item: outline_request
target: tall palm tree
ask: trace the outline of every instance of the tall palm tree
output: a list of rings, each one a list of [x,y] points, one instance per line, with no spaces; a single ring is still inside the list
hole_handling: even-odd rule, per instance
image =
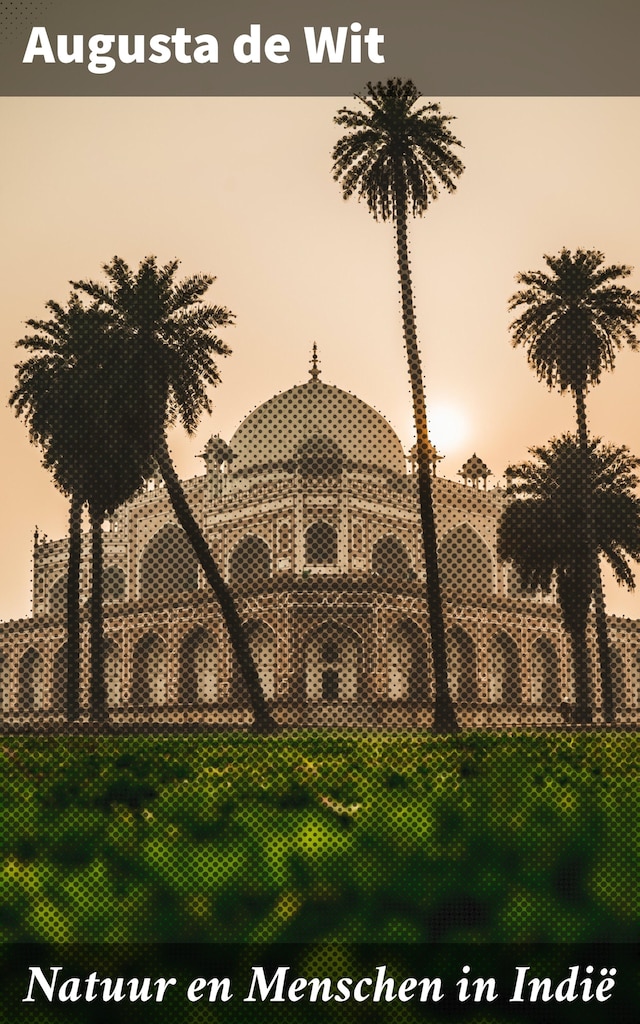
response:
[[[605,266],[603,253],[595,250],[570,250],[563,248],[558,255],[543,257],[550,272],[535,271],[518,274],[517,281],[525,287],[511,297],[509,310],[522,310],[512,325],[513,343],[524,347],[529,361],[538,375],[549,387],[570,392],[574,395],[579,442],[586,452],[588,442],[586,395],[589,387],[599,383],[603,371],[613,369],[617,350],[624,344],[638,348],[633,328],[640,322],[640,294],[619,283],[631,274],[630,268],[622,265]],[[607,722],[614,721],[614,704],[611,663],[600,565],[597,559],[592,568],[594,598],[604,717]],[[589,530],[590,511],[586,502],[582,514]],[[576,481],[576,485],[584,486],[584,481]]]
[[[640,499],[636,496],[638,460],[630,456],[627,449],[602,444],[597,440],[587,441],[586,447],[576,435],[564,435],[545,446],[529,449],[535,460],[508,468],[508,495],[514,499],[504,510],[498,529],[498,555],[514,564],[525,588],[550,592],[555,580],[563,622],[570,639],[574,669],[576,722],[588,723],[590,677],[586,634],[593,587],[593,563],[602,553],[609,563],[618,581],[633,589],[635,581],[628,559],[640,559]],[[576,487],[576,479],[584,480],[591,514],[588,528],[583,515],[583,494]]]
[[[129,388],[124,396],[116,393],[120,382],[108,369],[124,358],[124,338],[116,332],[111,316],[96,306],[86,308],[77,295],[72,295],[66,307],[52,300],[46,304],[52,316],[47,320],[29,320],[28,325],[35,332],[17,342],[32,355],[18,366],[17,383],[9,402],[27,422],[32,440],[43,448],[45,466],[52,471],[57,486],[70,497],[69,558],[67,593],[67,663],[66,702],[68,719],[74,721],[79,717],[81,512],[86,503],[89,507],[92,531],[92,576],[90,660],[90,708],[94,721],[106,721],[106,696],[104,683],[102,601],[102,525],[106,514],[131,497],[151,471],[152,459],[142,444],[136,425],[140,407]]]
[[[432,491],[426,407],[420,353],[418,343],[408,245],[408,215],[423,215],[442,187],[452,192],[464,167],[453,149],[461,144],[448,127],[451,117],[441,113],[438,103],[419,104],[421,96],[413,81],[394,79],[386,83],[368,84],[366,95],[355,95],[361,106],[357,110],[341,109],[333,120],[348,131],[335,146],[332,154],[334,178],[341,183],[344,198],[355,194],[364,199],[375,219],[394,221],[396,232],[396,251],[402,306],[403,333],[410,377],[417,444],[418,485],[427,580],[427,603],[431,633],[435,683],[434,732],[453,732],[458,727],[448,685],[447,658]]]
[[[105,284],[90,281],[74,282],[73,287],[95,300],[127,339],[126,358],[115,370],[122,392],[142,390],[141,407],[143,414],[137,425],[146,450],[154,456],[166,487],[171,504],[203,569],[206,578],[219,603],[231,644],[254,715],[254,727],[261,732],[274,731],[275,724],[266,703],[246,633],[232,594],[222,577],[203,534],[191,511],[170,456],[166,435],[166,428],[179,420],[190,435],[194,432],[203,412],[212,411],[207,388],[218,383],[219,376],[214,357],[228,354],[229,349],[214,331],[233,322],[233,315],[226,307],[203,304],[202,298],[215,278],[205,275],[194,275],[176,283],[177,260],[160,267],[155,257],[149,256],[142,261],[137,271],[132,270],[123,259],[116,257],[103,267],[107,280]]]

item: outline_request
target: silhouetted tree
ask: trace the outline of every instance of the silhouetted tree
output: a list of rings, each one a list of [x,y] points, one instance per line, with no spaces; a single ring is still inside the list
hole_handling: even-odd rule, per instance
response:
[[[632,589],[636,583],[628,559],[640,559],[640,500],[636,495],[638,462],[626,449],[602,444],[594,439],[585,444],[574,435],[564,435],[545,446],[530,449],[534,460],[507,469],[508,495],[513,498],[502,514],[498,532],[498,556],[514,565],[525,588],[550,592],[555,580],[563,622],[570,639],[574,668],[576,722],[589,722],[589,659],[586,638],[589,609],[592,597],[594,562],[602,553],[611,566],[617,580]],[[575,480],[583,480],[590,509],[590,521],[588,527],[583,516],[584,495]]]
[[[418,484],[427,581],[427,599],[435,678],[434,732],[452,732],[458,728],[448,684],[447,659],[432,492],[428,430],[422,370],[417,335],[408,245],[408,216],[425,214],[429,203],[437,199],[441,186],[452,192],[464,166],[452,150],[460,144],[448,127],[452,117],[442,114],[437,103],[419,104],[421,96],[413,82],[394,79],[385,83],[367,84],[366,95],[355,95],[361,106],[355,110],[341,109],[333,120],[348,131],[333,148],[334,179],[340,181],[345,199],[355,194],[364,199],[375,219],[394,221],[396,231],[396,251],[402,306],[403,331],[410,378],[417,443]]]
[[[637,342],[633,329],[640,320],[640,294],[618,283],[632,272],[629,267],[618,265],[604,266],[604,254],[598,251],[577,249],[574,253],[564,247],[557,256],[544,256],[549,272],[535,271],[518,274],[517,281],[525,287],[510,299],[509,310],[522,309],[512,326],[513,343],[525,347],[529,362],[549,387],[572,391],[575,401],[579,442],[586,451],[588,438],[585,396],[589,387],[600,382],[602,371],[613,369],[617,349],[624,344],[636,349]],[[607,722],[614,721],[614,703],[611,662],[600,563],[596,557],[592,570],[604,716]],[[585,519],[589,533],[590,511],[586,496],[581,518]],[[585,488],[585,482],[576,479],[575,486]],[[580,710],[591,717],[591,707]]]
[[[202,298],[215,278],[205,275],[194,275],[179,282],[175,282],[178,260],[159,267],[155,257],[149,256],[134,271],[118,256],[104,266],[107,283],[74,282],[75,288],[93,298],[111,318],[117,330],[127,338],[127,359],[120,367],[120,388],[142,389],[144,417],[139,426],[146,450],[154,455],[174,511],[189,540],[220,606],[245,688],[253,711],[255,728],[262,732],[273,731],[275,724],[265,700],[247,636],[233,598],[215,562],[205,538],[190,509],[170,456],[165,430],[178,419],[190,435],[194,432],[203,412],[212,411],[207,388],[218,383],[219,375],[213,356],[226,355],[230,350],[214,331],[233,322],[233,315],[226,307],[203,304]]]
[[[103,652],[102,527],[106,515],[132,496],[152,470],[153,461],[137,426],[145,396],[136,394],[129,384],[123,391],[121,374],[112,372],[126,358],[125,337],[118,332],[110,315],[96,306],[85,307],[77,295],[72,295],[66,307],[52,300],[46,304],[52,316],[47,320],[29,320],[28,325],[34,332],[17,343],[32,355],[17,367],[17,385],[9,398],[17,413],[26,420],[32,440],[43,448],[45,466],[52,471],[57,486],[70,497],[69,565],[67,591],[67,714],[70,720],[79,718],[80,650],[80,614],[81,510],[88,504],[92,531],[92,578],[90,648],[90,707],[92,719],[105,723],[107,715]]]

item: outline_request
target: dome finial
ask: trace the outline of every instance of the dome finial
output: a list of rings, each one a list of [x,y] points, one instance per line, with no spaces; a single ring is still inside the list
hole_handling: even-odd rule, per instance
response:
[[[317,381],[319,379],[320,371],[318,365],[317,343],[314,341],[312,349],[311,370],[310,368],[309,373],[313,381]]]

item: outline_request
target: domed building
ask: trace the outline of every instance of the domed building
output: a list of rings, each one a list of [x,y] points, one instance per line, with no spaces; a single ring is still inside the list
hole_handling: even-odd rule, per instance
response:
[[[386,419],[359,398],[321,380],[315,352],[309,380],[273,397],[248,415],[228,443],[213,436],[203,451],[204,474],[184,482],[186,494],[244,619],[266,696],[278,721],[292,726],[429,727],[434,710],[415,463]],[[114,724],[235,726],[250,721],[220,612],[171,508],[160,478],[155,478],[111,519],[104,537],[106,665],[110,712]],[[511,569],[498,561],[495,540],[505,492],[486,486],[490,471],[475,452],[460,470],[461,482],[436,476],[438,454],[433,450],[433,485],[448,640],[450,687],[464,726],[558,725],[566,721],[573,699],[568,646],[554,599],[522,595]],[[9,726],[62,721],[67,541],[35,541],[32,618],[0,625],[0,670],[3,720]],[[620,721],[637,722],[640,637],[637,623],[611,619]],[[88,603],[91,583],[87,537],[82,580],[83,602]]]

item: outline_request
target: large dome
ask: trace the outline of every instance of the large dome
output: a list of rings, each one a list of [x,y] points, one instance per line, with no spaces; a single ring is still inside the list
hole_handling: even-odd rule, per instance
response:
[[[311,380],[275,396],[256,409],[241,423],[230,442],[234,457],[229,469],[235,475],[277,466],[285,468],[298,461],[306,446],[326,443],[328,449],[338,450],[345,463],[360,467],[373,467],[401,474],[405,473],[405,459],[401,442],[390,424],[375,410],[354,395],[316,379]]]

